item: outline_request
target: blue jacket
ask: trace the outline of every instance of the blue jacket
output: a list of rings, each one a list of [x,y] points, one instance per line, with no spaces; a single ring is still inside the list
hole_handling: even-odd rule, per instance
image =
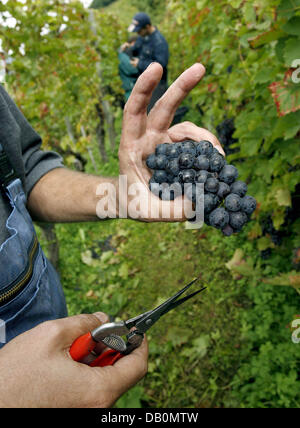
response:
[[[138,68],[141,73],[148,67],[150,63],[155,61],[159,63],[163,66],[164,70],[162,78],[162,81],[167,81],[167,68],[169,57],[169,50],[167,41],[157,28],[154,32],[148,36],[143,37],[139,36],[134,46],[133,53],[134,56],[139,58]]]

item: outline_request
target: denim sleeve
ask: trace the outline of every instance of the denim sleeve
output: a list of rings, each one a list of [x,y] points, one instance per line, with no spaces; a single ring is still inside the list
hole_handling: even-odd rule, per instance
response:
[[[62,159],[57,153],[50,151],[45,151],[41,149],[42,140],[38,133],[35,132],[22,113],[1,85],[0,90],[2,113],[7,118],[3,134],[6,135],[3,142],[4,147],[7,151],[12,164],[24,185],[26,193],[29,193],[40,178],[51,170],[56,168],[63,167],[63,163]]]

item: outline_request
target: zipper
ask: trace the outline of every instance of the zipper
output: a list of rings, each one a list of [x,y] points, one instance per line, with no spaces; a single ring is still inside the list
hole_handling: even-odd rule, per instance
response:
[[[30,246],[27,265],[24,271],[20,276],[20,277],[7,287],[6,286],[7,291],[0,291],[0,306],[4,305],[14,298],[29,282],[32,277],[34,264],[38,251],[39,246],[38,245],[38,241],[35,235],[34,238]]]

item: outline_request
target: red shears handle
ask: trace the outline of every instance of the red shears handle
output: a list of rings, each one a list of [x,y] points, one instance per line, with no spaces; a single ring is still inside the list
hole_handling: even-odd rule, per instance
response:
[[[79,362],[83,362],[94,350],[97,344],[97,343],[93,338],[90,332],[81,336],[75,340],[71,346],[70,350],[70,354],[73,360]],[[111,349],[99,355],[96,359],[87,364],[92,367],[102,367],[112,365],[117,361],[125,355],[117,351]]]

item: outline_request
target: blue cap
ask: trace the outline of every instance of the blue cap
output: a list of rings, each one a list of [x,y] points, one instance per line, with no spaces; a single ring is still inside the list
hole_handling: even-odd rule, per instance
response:
[[[128,31],[131,32],[138,32],[147,25],[151,25],[151,21],[149,16],[146,13],[140,12],[134,16],[131,24],[128,28]]]

